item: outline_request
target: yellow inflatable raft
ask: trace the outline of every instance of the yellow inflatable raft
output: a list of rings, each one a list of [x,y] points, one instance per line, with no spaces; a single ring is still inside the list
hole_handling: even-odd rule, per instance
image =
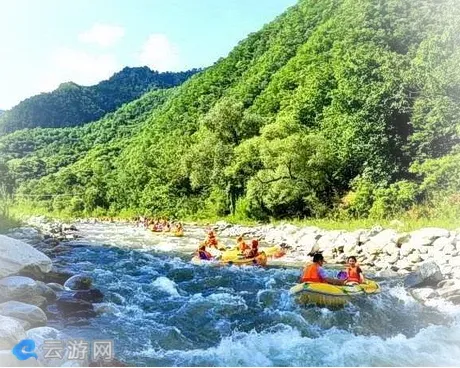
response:
[[[290,293],[295,297],[298,303],[303,305],[308,304],[314,304],[322,306],[342,306],[349,302],[352,297],[364,294],[374,294],[380,292],[380,286],[374,281],[370,280],[366,280],[365,283],[339,286],[325,283],[311,283],[309,282],[297,284],[290,289]]]
[[[266,258],[278,258],[284,255],[285,254],[283,250],[279,247],[277,246],[272,246],[274,247],[260,248],[259,248],[261,252],[265,253]],[[225,261],[228,260],[234,260],[242,257],[242,255],[239,249],[237,248],[231,248],[233,249],[228,249],[222,252],[221,260]]]
[[[231,259],[219,259],[205,260],[201,259],[197,256],[194,256],[190,262],[196,265],[203,265],[208,264],[218,266],[234,265],[241,266],[247,265],[252,266],[266,266],[267,262],[267,257],[265,253],[261,252],[257,257],[251,258],[238,257]]]

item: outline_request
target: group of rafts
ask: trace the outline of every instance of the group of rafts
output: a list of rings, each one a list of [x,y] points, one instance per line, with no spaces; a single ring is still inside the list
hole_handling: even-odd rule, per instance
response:
[[[306,265],[301,276],[299,283],[291,288],[290,292],[300,304],[314,304],[328,306],[344,306],[352,297],[365,294],[374,294],[380,292],[380,287],[376,282],[365,278],[354,256],[350,256],[347,261],[347,266],[345,270],[338,273],[336,278],[329,278],[323,268],[324,259],[321,253],[313,254],[313,262]],[[239,236],[236,247],[230,249],[221,245],[213,231],[209,231],[205,241],[200,243],[199,247],[191,261],[193,264],[200,265],[208,264],[218,266],[233,265],[267,266],[267,259],[279,258],[286,254],[282,249],[276,246],[259,250],[258,240],[254,239],[249,245]]]

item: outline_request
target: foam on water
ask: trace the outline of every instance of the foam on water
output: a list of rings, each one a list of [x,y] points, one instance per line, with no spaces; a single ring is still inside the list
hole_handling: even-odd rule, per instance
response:
[[[141,351],[138,355],[174,365],[203,366],[211,365],[224,366],[448,366],[457,365],[460,354],[460,333],[459,324],[448,327],[433,326],[423,329],[413,338],[407,338],[401,335],[386,339],[373,336],[356,336],[344,331],[333,329],[324,332],[322,336],[314,338],[304,336],[296,329],[286,326],[274,326],[280,330],[274,332],[266,331],[260,333],[253,331],[248,333],[236,332],[230,336],[222,339],[217,346],[206,349],[181,350],[167,351],[160,349],[149,349]]]
[[[173,296],[179,297],[180,295],[177,289],[177,285],[171,280],[166,277],[159,277],[153,281],[152,284],[154,286],[161,290],[162,290]]]

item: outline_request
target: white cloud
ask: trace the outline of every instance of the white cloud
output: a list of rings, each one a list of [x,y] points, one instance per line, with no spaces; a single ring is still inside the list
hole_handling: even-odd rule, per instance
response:
[[[78,35],[79,42],[88,43],[93,43],[103,47],[107,47],[112,46],[118,42],[124,35],[125,31],[123,27],[103,24],[95,24],[92,28]]]
[[[40,80],[39,84],[41,92],[45,92],[50,91],[58,87],[60,83],[70,81],[83,85],[92,85],[108,78],[121,68],[114,55],[110,54],[104,54],[94,55],[84,51],[67,48],[61,48],[52,54],[50,62],[51,72],[46,75]]]
[[[179,54],[177,49],[168,39],[166,35],[162,34],[152,34],[144,44],[138,58],[141,64],[149,66],[150,68],[161,72],[168,71],[177,71],[181,69]]]

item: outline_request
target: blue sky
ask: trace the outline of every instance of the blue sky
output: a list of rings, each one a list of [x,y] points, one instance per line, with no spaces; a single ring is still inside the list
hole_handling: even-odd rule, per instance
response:
[[[249,33],[256,31],[296,2],[294,0],[71,0],[0,0],[0,109],[8,109],[30,96],[55,89],[61,82],[72,81],[84,85],[91,85],[107,78],[125,66],[135,66],[146,65],[160,71],[171,70],[175,71],[210,65],[219,58],[226,56],[231,49]]]

